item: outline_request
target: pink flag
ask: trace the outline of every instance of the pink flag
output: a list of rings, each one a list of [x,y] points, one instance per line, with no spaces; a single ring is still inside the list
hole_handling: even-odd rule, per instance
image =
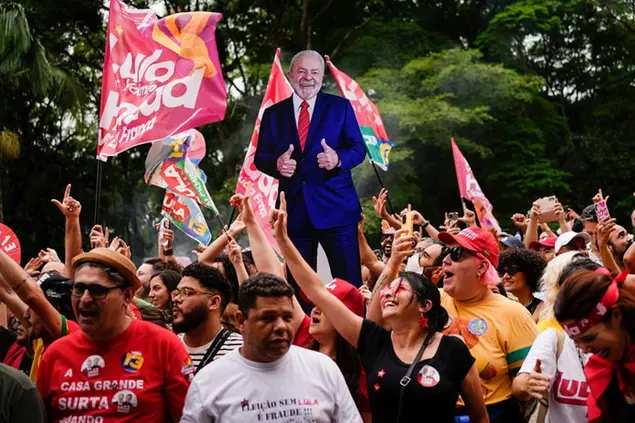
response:
[[[501,228],[493,214],[493,207],[482,191],[468,163],[459,149],[454,139],[451,139],[454,160],[458,183],[461,197],[470,201],[474,204],[476,212],[482,227],[486,229],[494,228],[497,232],[501,232]]]
[[[349,76],[335,67],[330,60],[329,56],[325,56],[326,61],[336,82],[341,94],[350,101],[352,106],[367,148],[369,159],[386,171],[388,168],[389,161],[388,156],[394,144],[388,140],[388,136],[378,109],[373,102],[369,100],[362,88]]]
[[[17,263],[20,264],[21,256],[21,246],[19,241],[15,233],[8,227],[0,222],[0,249],[4,252]]]
[[[246,156],[238,180],[235,193],[245,195],[249,195],[251,204],[270,242],[275,246],[277,245],[272,235],[268,222],[270,211],[275,207],[278,191],[278,180],[261,172],[255,167],[254,162],[262,115],[267,108],[293,95],[293,89],[284,74],[280,61],[280,49],[277,48],[268,83],[259,112]]]
[[[200,125],[225,119],[227,93],[216,47],[215,28],[222,15],[217,13],[202,12],[180,13],[158,20],[153,10],[137,10],[129,8],[118,0],[111,0],[103,75],[97,156],[102,159],[115,155],[137,145],[162,139]]]

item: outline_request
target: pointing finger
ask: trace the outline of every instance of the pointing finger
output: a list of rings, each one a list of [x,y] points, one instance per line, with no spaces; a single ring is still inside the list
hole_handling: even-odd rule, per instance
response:
[[[288,211],[287,210],[287,207],[286,196],[284,191],[283,190],[280,194],[280,210],[284,212]]]

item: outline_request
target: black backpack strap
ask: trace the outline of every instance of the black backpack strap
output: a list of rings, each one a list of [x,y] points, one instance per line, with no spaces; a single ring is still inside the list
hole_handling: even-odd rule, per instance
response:
[[[205,354],[196,369],[195,374],[199,372],[203,368],[212,361],[231,334],[229,330],[222,328],[215,338],[213,342],[207,350]]]
[[[403,402],[405,387],[410,383],[412,374],[416,365],[420,362],[422,356],[427,347],[432,341],[436,332],[429,332],[418,352],[416,357],[409,367],[405,376],[401,379],[400,383],[401,387],[400,391],[397,417],[396,422],[399,423],[401,418]]]

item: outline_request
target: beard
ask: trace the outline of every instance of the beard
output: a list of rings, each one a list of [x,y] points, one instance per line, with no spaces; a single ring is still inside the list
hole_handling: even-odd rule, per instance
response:
[[[192,310],[186,313],[179,309],[182,315],[182,320],[179,324],[174,320],[172,325],[174,333],[185,333],[190,331],[196,328],[204,322],[209,318],[209,314],[207,308],[205,304],[197,304]]]

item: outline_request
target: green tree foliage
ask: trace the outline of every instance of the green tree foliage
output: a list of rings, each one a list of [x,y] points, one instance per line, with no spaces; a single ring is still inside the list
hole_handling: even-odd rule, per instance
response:
[[[389,172],[380,171],[395,209],[400,210],[410,203],[437,224],[445,211],[461,210],[449,139],[455,137],[504,227],[509,227],[509,215],[527,210],[534,198],[554,194],[577,210],[589,203],[595,189],[602,188],[611,195],[612,214],[623,218],[634,205],[629,171],[635,164],[629,153],[630,136],[634,131],[635,23],[632,2],[613,0],[443,0],[434,2],[401,0],[125,0],[130,5],[142,8],[153,6],[160,14],[199,10],[221,12],[224,16],[217,29],[218,49],[230,95],[226,120],[199,128],[207,140],[208,154],[201,164],[209,178],[208,184],[225,219],[230,215],[228,203],[253,129],[275,49],[281,47],[285,65],[296,51],[309,47],[330,55],[337,66],[357,80],[379,107],[394,147]],[[73,183],[72,194],[82,202],[84,232],[93,225],[96,167],[94,159],[108,6],[101,0],[57,0],[55,4],[34,0],[0,1],[0,204],[4,204],[4,221],[18,233],[27,257],[48,245],[63,250],[63,221],[49,199],[61,196],[66,183]],[[99,221],[130,242],[136,259],[153,254],[162,190],[143,185],[143,162],[149,146],[141,146],[108,161],[104,167]],[[373,216],[371,196],[380,190],[371,166],[367,162],[355,170],[356,183],[367,216],[366,231],[370,235],[379,233],[379,220]],[[178,233],[177,253],[185,254],[194,244]],[[325,90],[337,93],[333,81],[327,76]],[[220,226],[210,214],[207,221],[217,232]]]

